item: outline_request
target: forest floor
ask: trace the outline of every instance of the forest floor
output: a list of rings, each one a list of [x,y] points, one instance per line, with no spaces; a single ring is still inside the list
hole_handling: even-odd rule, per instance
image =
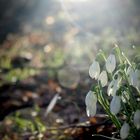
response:
[[[84,102],[86,94],[89,88],[89,87],[82,83],[83,82],[79,83],[78,87],[74,89],[68,89],[61,87],[57,81],[53,79],[49,80],[43,81],[41,77],[47,77],[46,73],[43,73],[37,76],[30,77],[23,81],[12,85],[8,84],[4,85],[0,88],[1,93],[0,98],[0,109],[1,107],[0,116],[1,121],[0,124],[0,139],[5,140],[31,140],[35,139],[52,140],[82,140],[93,139],[94,136],[97,139],[107,139],[101,135],[112,137],[112,132],[116,131],[115,127],[114,127],[104,114],[98,114],[92,118],[88,118],[86,115],[85,102]],[[114,136],[118,134],[114,133]]]

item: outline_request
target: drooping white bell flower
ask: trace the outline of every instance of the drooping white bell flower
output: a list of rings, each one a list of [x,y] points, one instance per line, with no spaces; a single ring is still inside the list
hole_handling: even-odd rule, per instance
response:
[[[97,98],[96,94],[92,91],[90,90],[87,94],[85,100],[86,105],[88,106],[92,105],[92,104],[97,102]]]
[[[97,97],[95,93],[91,91],[89,91],[86,96],[85,100],[87,115],[90,116],[94,116],[96,113],[96,109]]]
[[[106,61],[106,69],[108,73],[112,73],[115,69],[116,65],[116,60],[115,55],[111,54],[110,54]]]
[[[132,67],[128,67],[127,72],[128,78],[130,85],[131,85],[137,88],[139,85],[138,77],[138,73],[139,71],[138,70],[134,70]]]
[[[122,139],[126,139],[127,138],[129,134],[130,128],[129,124],[126,122],[125,121],[121,128],[120,133],[121,140]]]
[[[88,107],[88,105],[86,108],[86,112],[88,117],[92,117],[95,116],[96,112],[96,107],[97,109],[96,104],[92,104],[94,105]]]
[[[89,75],[93,80],[95,78],[97,80],[99,76],[100,72],[100,66],[98,62],[96,61],[94,61],[89,68]]]
[[[113,114],[117,115],[115,114],[118,114],[121,108],[121,100],[120,96],[118,96],[114,95],[112,100],[110,104],[110,110]]]
[[[111,81],[108,87],[107,92],[108,96],[112,95],[112,96],[116,95],[116,91],[118,90],[119,86],[120,79],[118,78],[119,79],[115,79]]]
[[[102,87],[105,87],[107,85],[108,81],[107,72],[106,71],[102,71],[101,74],[100,74],[98,79],[101,83]]]
[[[134,113],[134,124],[138,130],[140,127],[140,110],[139,109],[135,111],[137,112]]]

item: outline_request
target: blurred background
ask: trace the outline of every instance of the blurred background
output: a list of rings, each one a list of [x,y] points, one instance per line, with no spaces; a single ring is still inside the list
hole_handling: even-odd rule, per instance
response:
[[[100,49],[104,50],[108,55],[111,51],[110,50],[117,44],[130,57],[139,56],[140,46],[140,0],[65,0],[8,0],[0,0],[0,108],[2,108],[0,111],[0,138],[5,140],[14,139],[28,139],[32,137],[34,139],[37,137],[44,139],[56,140],[57,139],[84,139],[87,135],[83,129],[73,131],[68,129],[61,131],[59,127],[72,124],[85,122],[89,120],[86,115],[84,99],[93,82],[88,75],[88,69],[93,60]],[[46,131],[49,126],[58,128],[58,129]],[[96,120],[90,119],[91,123]]]

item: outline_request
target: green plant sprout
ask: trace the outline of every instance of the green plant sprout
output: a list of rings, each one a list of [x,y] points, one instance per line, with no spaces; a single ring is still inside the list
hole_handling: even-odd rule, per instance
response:
[[[100,51],[97,55],[95,59],[89,68],[89,75],[92,79],[96,80],[92,88],[87,94],[86,98],[85,99],[87,115],[92,118],[96,113],[97,107],[97,100],[103,108],[106,113],[116,127],[120,135],[120,139],[125,139],[132,140],[137,138],[139,134],[140,130],[140,105],[139,98],[140,100],[139,79],[139,74],[140,72],[136,63],[129,60],[117,45],[116,46],[112,51],[108,58],[103,51]]]

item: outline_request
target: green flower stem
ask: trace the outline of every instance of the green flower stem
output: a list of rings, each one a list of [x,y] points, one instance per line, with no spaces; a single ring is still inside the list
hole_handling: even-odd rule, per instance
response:
[[[103,51],[101,50],[100,49],[100,53],[99,53],[101,57],[102,57],[104,61],[106,61],[106,57]]]
[[[105,105],[103,100],[101,98],[98,100],[100,104],[101,104],[105,111],[108,115],[109,117],[115,125],[118,130],[120,130],[121,126],[121,125],[119,121],[116,116],[112,114],[108,108],[109,107],[105,107],[107,106]]]
[[[140,91],[138,87],[136,88],[138,92],[138,94],[140,97]]]
[[[122,53],[122,55],[128,64],[132,67],[133,67],[131,63],[127,57],[126,57],[124,53]]]
[[[108,73],[109,80],[112,81],[113,79],[113,74],[112,73]]]
[[[128,78],[125,72],[124,73],[124,77],[127,82],[128,91],[130,98],[130,106],[134,112],[136,109],[136,105],[137,103],[135,101],[135,97],[133,95],[130,87]]]
[[[117,115],[112,114],[110,110],[108,101],[103,97],[101,87],[100,89],[100,85],[99,83],[99,88],[97,92],[98,93],[100,93],[96,95],[98,95],[98,100],[101,105],[104,109],[108,115],[109,117],[115,125],[118,130],[120,130],[121,126],[121,125],[117,117],[115,116]]]
[[[128,111],[128,110],[125,105],[126,104],[122,103],[123,108],[125,112],[125,116],[127,117],[129,122],[131,121],[131,115]],[[127,102],[129,102],[128,100]]]
[[[122,52],[121,48],[117,47],[119,46],[115,44],[116,47],[114,49],[116,53],[117,57],[118,55],[119,62],[120,64],[124,64],[124,59],[129,63],[130,63],[131,66],[131,64],[130,61],[126,58],[128,57],[124,56],[124,54]]]
[[[118,46],[117,45],[114,49],[116,50],[116,53],[119,59],[120,64],[123,65],[124,63],[123,59],[125,59],[126,63],[127,62],[132,68],[133,66],[129,60]]]

